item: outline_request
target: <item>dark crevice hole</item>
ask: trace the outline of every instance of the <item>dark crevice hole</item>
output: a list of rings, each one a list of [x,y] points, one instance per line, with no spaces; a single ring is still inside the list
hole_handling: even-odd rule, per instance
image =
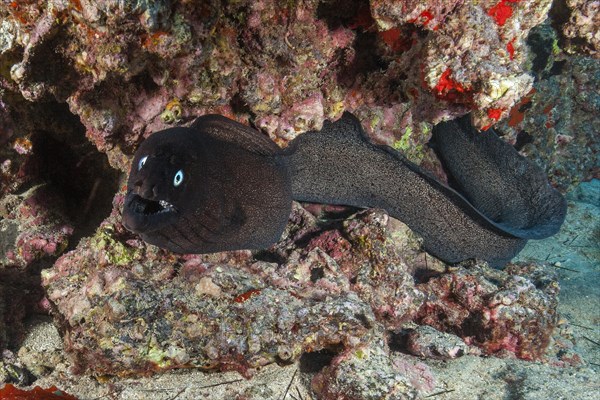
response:
[[[549,77],[558,75],[562,74],[567,62],[566,60],[563,60],[559,61],[555,61],[554,63],[548,72],[546,77]]]
[[[355,30],[356,36],[353,44],[354,54],[347,54],[348,50],[339,50],[337,57],[341,66],[338,78],[341,85],[347,87],[352,87],[358,77],[369,73],[386,69],[389,63],[381,57],[378,51],[378,36],[374,28],[375,22],[371,16],[369,2],[364,0],[347,1],[341,0],[331,0],[333,1],[320,2],[317,11],[317,18],[326,22],[330,30],[335,30],[342,26]],[[351,62],[347,61],[352,58]]]
[[[319,267],[315,267],[317,268],[312,268],[310,272],[311,276],[310,277],[311,282],[314,283],[321,279],[325,276],[324,269],[325,268]]]
[[[106,156],[98,151],[85,137],[85,129],[77,117],[70,113],[65,103],[61,112],[56,114],[56,118],[64,119],[60,125],[69,125],[72,129],[67,133],[60,132],[37,131],[32,137],[34,153],[37,159],[40,178],[50,183],[53,188],[62,195],[65,203],[65,211],[74,227],[73,235],[69,241],[69,248],[73,249],[81,238],[92,234],[103,219],[109,215],[112,209],[112,199],[118,188],[119,172],[109,166]],[[58,106],[57,111],[62,107]]]
[[[514,147],[517,151],[521,150],[526,144],[534,142],[533,141],[533,137],[525,131],[519,131],[517,135],[516,141]]]
[[[423,267],[421,268],[416,268],[413,272],[413,277],[415,281],[416,284],[421,284],[429,282],[429,280],[442,274],[442,272]]]
[[[152,93],[160,89],[160,87],[154,80],[151,76],[149,70],[144,70],[143,72],[138,74],[131,79],[131,83],[140,91],[144,91],[147,93]],[[153,60],[154,64],[155,65],[161,62],[159,59]]]
[[[341,85],[349,88],[353,86],[358,77],[373,72],[382,71],[387,69],[389,63],[383,59],[378,53],[378,44],[377,34],[372,32],[366,32],[364,33],[358,32],[353,45],[355,52],[354,60],[341,68],[338,74],[338,79]],[[343,59],[343,55],[339,57]]]
[[[322,350],[314,352],[305,353],[300,357],[299,364],[300,371],[303,373],[317,373],[325,367],[329,365],[338,352],[331,350]]]
[[[334,30],[342,26],[347,26],[360,25],[368,22],[370,23],[374,23],[370,14],[370,9],[369,2],[365,0],[353,0],[349,1],[345,0],[335,0],[331,1],[321,1],[317,8],[317,18],[325,22],[330,30]]]
[[[264,261],[262,262],[281,264],[285,263],[286,259],[281,255],[267,250],[260,250],[253,254],[253,258],[259,261]]]
[[[69,59],[62,54],[64,43],[69,43],[71,39],[65,34],[60,32],[48,39],[40,46],[38,46],[29,61],[32,66],[30,80],[34,82],[41,82],[49,84],[53,87],[53,93],[56,98],[61,99],[66,99],[76,88],[76,83],[79,82],[78,73]],[[43,68],[35,68],[39,65],[43,65]]]
[[[388,339],[388,344],[390,351],[404,353],[409,354],[406,350],[408,341],[408,335],[414,330],[410,329],[404,329],[397,332],[390,332]]]
[[[251,109],[246,102],[239,93],[236,93],[232,98],[230,102],[230,107],[231,105],[232,111],[236,114],[247,114],[253,116],[254,116],[254,114]]]

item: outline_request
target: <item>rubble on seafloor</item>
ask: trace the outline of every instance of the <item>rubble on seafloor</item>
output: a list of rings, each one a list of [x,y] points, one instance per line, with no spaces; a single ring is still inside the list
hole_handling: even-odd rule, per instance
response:
[[[370,346],[368,344],[346,349],[336,356],[329,365],[323,368],[312,380],[312,388],[320,399],[356,400],[365,400],[390,399],[406,400],[419,398],[418,392],[409,379],[394,367],[384,343],[376,343]]]
[[[470,344],[474,344],[488,354],[504,351],[508,351],[523,359],[540,359],[548,346],[552,332],[557,322],[556,308],[558,301],[558,277],[535,265],[518,265],[510,264],[502,271],[476,266],[469,268],[460,267],[451,273],[432,278],[427,282],[416,286],[429,295],[415,320],[419,323],[431,326],[441,331],[452,332]]]
[[[419,238],[379,209],[363,211],[295,205],[283,238],[271,249],[204,255],[175,255],[145,244],[121,227],[120,212],[123,196],[117,171],[126,172],[137,145],[152,132],[174,125],[188,124],[197,116],[214,111],[259,128],[281,146],[349,110],[358,116],[371,138],[404,152],[408,158],[444,176],[427,144],[433,123],[472,112],[474,124],[482,129],[495,125],[509,142],[546,169],[552,182],[564,192],[580,181],[600,176],[597,164],[600,66],[596,60],[598,43],[595,2],[535,0],[434,1],[301,1],[171,2],[32,0],[0,3],[0,348],[14,348],[24,335],[24,318],[51,308],[77,372],[95,375],[133,375],[179,368],[235,370],[248,377],[267,363],[291,364],[303,354],[330,350],[333,360],[313,378],[312,390],[324,399],[415,398],[435,388],[433,372],[415,357],[447,360],[469,353],[549,361],[559,366],[582,363],[569,340],[551,333],[565,329],[556,315],[558,289],[555,274],[536,264],[518,264],[499,272],[477,262],[450,268],[421,251]],[[58,355],[25,349],[17,355],[7,349],[0,360],[0,380],[25,386],[54,368]],[[241,398],[265,398],[270,389],[259,387],[245,391]],[[43,271],[44,299],[39,280],[40,269],[55,265]],[[553,23],[542,23],[552,6]],[[111,216],[110,200],[117,191]]]

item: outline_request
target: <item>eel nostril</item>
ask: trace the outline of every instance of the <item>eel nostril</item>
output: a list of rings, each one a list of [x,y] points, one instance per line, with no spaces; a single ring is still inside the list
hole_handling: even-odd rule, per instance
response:
[[[143,182],[142,180],[137,180],[134,184],[134,186],[138,188],[142,186]]]
[[[152,188],[152,193],[155,198],[158,197],[159,189],[158,191],[158,186],[156,185],[155,184]]]

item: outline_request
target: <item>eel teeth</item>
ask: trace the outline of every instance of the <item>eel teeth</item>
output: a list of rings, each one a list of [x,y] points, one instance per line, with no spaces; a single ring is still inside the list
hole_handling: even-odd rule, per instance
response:
[[[160,206],[164,209],[172,209],[174,208],[172,204],[164,200],[160,200],[159,202]]]

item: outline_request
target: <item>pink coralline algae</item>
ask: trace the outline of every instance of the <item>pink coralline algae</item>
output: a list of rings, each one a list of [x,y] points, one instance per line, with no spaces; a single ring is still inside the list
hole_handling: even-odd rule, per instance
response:
[[[259,2],[214,3],[164,2],[21,2],[1,5],[0,52],[10,62],[9,82],[21,97],[36,103],[52,99],[69,104],[70,111],[79,116],[93,145],[107,154],[111,165],[125,172],[129,156],[144,136],[171,124],[188,122],[195,116],[214,111],[253,124],[283,145],[300,133],[320,128],[324,120],[338,118],[345,109],[357,113],[373,136],[406,149],[408,143],[418,146],[427,141],[429,125],[474,110],[474,121],[479,128],[495,124],[531,87],[532,79],[519,66],[528,54],[523,40],[531,28],[545,19],[551,1],[529,0],[503,2],[512,12],[501,25],[490,13],[497,1],[459,2],[374,1],[362,6],[340,7],[315,1],[297,3],[270,0]],[[423,152],[415,150],[420,161]]]
[[[3,233],[0,243],[0,263],[1,267],[16,266],[24,267],[41,258],[57,256],[63,252],[68,243],[68,239],[74,228],[68,223],[68,219],[58,211],[65,208],[61,203],[61,198],[55,194],[47,184],[35,187],[20,195],[9,195],[4,197],[0,203],[0,214],[3,218],[0,222]]]
[[[432,278],[427,282],[416,286],[427,295],[416,321],[433,327],[443,332],[450,332],[460,337],[467,343],[481,348],[485,353],[492,354],[508,352],[526,360],[541,359],[548,345],[552,331],[558,321],[556,312],[558,288],[557,278],[541,268],[533,265],[527,266],[509,265],[504,271],[492,270],[485,266],[474,266],[468,269],[460,267],[451,273]]]

